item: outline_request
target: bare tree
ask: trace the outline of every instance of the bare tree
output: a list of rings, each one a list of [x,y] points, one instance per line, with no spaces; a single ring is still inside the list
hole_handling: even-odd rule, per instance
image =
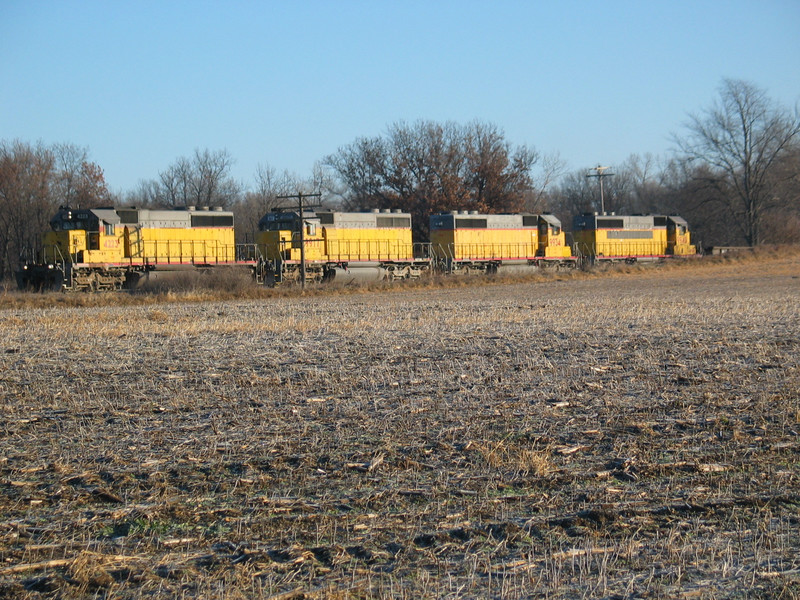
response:
[[[94,162],[90,162],[88,157],[89,153],[88,149],[79,147],[72,144],[63,143],[52,146],[51,151],[54,162],[54,171],[53,192],[62,204],[78,207],[91,208],[109,204],[111,197],[107,186],[102,168]]]
[[[649,153],[643,155],[633,154],[628,157],[616,171],[619,177],[627,182],[626,212],[647,214],[652,213],[668,213],[674,210],[669,205],[669,199],[663,181],[663,168],[658,158]]]
[[[20,256],[25,251],[36,251],[39,247],[42,234],[48,229],[49,220],[56,209],[61,196],[57,193],[55,159],[52,150],[41,145],[34,146],[18,141],[11,143],[0,142],[0,279],[10,276],[17,267]]]
[[[564,176],[554,195],[555,211],[563,217],[589,212],[595,212],[600,210],[600,198],[597,184],[586,177],[587,170],[583,169]]]
[[[524,193],[524,210],[534,213],[539,213],[552,210],[550,190],[556,180],[565,173],[566,163],[557,152],[542,156],[533,175],[531,188]]]
[[[312,191],[317,191],[321,193],[321,204],[325,207],[331,209],[341,209],[343,206],[343,201],[346,196],[346,189],[337,177],[332,169],[328,168],[321,162],[316,162],[312,169],[312,174],[308,180],[307,184]]]
[[[255,177],[256,189],[249,194],[258,199],[261,205],[261,213],[265,213],[281,204],[277,196],[287,195],[296,192],[300,184],[298,178],[287,171],[278,174],[276,170],[270,166],[258,165]]]
[[[78,206],[77,198],[81,165],[88,160],[88,150],[71,144],[64,143],[52,145],[51,151],[53,158],[54,173],[58,173],[54,186],[54,193],[59,196],[64,205]]]
[[[191,180],[192,198],[197,206],[217,206],[228,207],[239,198],[240,187],[230,175],[230,170],[234,162],[227,150],[212,152],[207,149],[202,151],[195,150],[193,165],[193,176]]]
[[[237,238],[243,242],[251,243],[255,241],[259,222],[265,213],[280,205],[279,196],[295,193],[299,185],[297,178],[285,171],[279,175],[273,167],[266,165],[258,165],[255,177],[255,188],[245,193],[243,198],[231,207],[235,214],[235,219]]]
[[[777,163],[772,176],[774,183],[775,197],[782,200],[781,206],[769,212],[764,221],[763,238],[763,243],[800,243],[800,140],[797,141],[789,152],[784,153]]]
[[[765,91],[745,81],[725,79],[720,88],[720,98],[712,107],[697,115],[691,115],[686,127],[689,133],[684,137],[673,136],[678,148],[687,162],[694,164],[702,163],[709,167],[704,172],[706,189],[711,193],[708,200],[724,208],[732,214],[748,245],[757,245],[763,241],[762,225],[769,212],[786,204],[787,199],[778,195],[781,181],[778,172],[781,158],[791,150],[800,133],[800,117],[796,108],[793,113],[781,107],[769,98]]]
[[[162,191],[158,180],[150,180],[140,180],[136,188],[125,195],[124,201],[127,205],[145,208],[155,207],[163,203],[161,195]]]
[[[476,122],[463,126],[450,122],[443,124],[427,121],[420,121],[411,126],[402,122],[391,125],[385,137],[361,138],[326,158],[325,164],[333,169],[349,191],[343,201],[346,207],[400,208],[412,213],[415,237],[424,238],[427,234],[429,215],[443,210],[468,209],[491,212],[520,210],[533,187],[531,171],[540,158],[537,152],[524,146],[513,149],[495,125]]]
[[[685,218],[691,226],[693,243],[702,248],[710,246],[741,246],[747,244],[740,228],[731,211],[721,209],[718,199],[718,189],[709,183],[713,178],[710,168],[704,164],[692,164],[676,159],[669,163],[664,172],[664,180],[670,202],[676,212]]]
[[[214,152],[196,149],[192,158],[180,157],[170,166],[159,174],[158,183],[158,192],[156,204],[173,207],[192,206],[217,206],[228,207],[240,199],[241,187],[229,174],[234,161],[226,150]],[[145,183],[145,187],[153,187]]]
[[[171,207],[179,207],[192,205],[192,180],[193,176],[191,163],[186,157],[180,157],[171,165],[166,170],[159,173],[160,188],[157,203]]]
[[[466,170],[465,176],[470,199],[479,210],[487,210],[491,208],[512,210],[521,208],[523,198],[520,192],[526,192],[534,188],[530,169],[539,161],[540,157],[537,151],[523,146],[512,151],[510,144],[505,141],[503,133],[495,126],[475,121],[466,127],[463,135],[465,148]]]

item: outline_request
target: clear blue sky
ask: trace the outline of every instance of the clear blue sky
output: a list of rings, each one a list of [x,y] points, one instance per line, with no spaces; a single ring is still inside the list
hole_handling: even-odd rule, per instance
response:
[[[800,0],[593,1],[428,0],[230,1],[0,0],[0,139],[52,143],[66,142],[89,148],[90,158],[104,169],[109,189],[124,193],[196,149],[227,150],[236,160],[232,175],[249,186],[259,163],[307,177],[314,163],[359,137],[381,135],[392,122],[424,120],[466,122],[476,119],[498,125],[511,143],[531,145],[544,153],[558,152],[572,170],[620,163],[632,153],[666,154],[670,133],[680,131],[687,115],[713,103],[722,77],[749,80],[789,108],[800,99]]]

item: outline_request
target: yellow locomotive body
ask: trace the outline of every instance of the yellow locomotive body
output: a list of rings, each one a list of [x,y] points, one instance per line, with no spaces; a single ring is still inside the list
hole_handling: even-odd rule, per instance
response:
[[[63,206],[50,222],[52,230],[45,234],[39,260],[24,266],[18,277],[20,287],[44,287],[76,290],[119,289],[141,275],[151,271],[233,263],[236,259],[232,212],[193,209],[159,210],[128,208],[73,209]]]
[[[690,242],[690,235],[687,222],[679,216],[647,215],[634,215],[596,214],[588,213],[574,217],[573,237],[578,253],[589,260],[634,262],[638,260],[653,260],[667,257],[696,255],[696,248]]]
[[[480,214],[474,211],[453,211],[431,216],[430,221],[431,252],[444,272],[462,272],[477,271],[494,272],[503,267],[519,266],[536,267],[547,265],[565,265],[574,263],[571,250],[565,243],[565,236],[559,220],[552,215],[514,214]]]
[[[257,272],[268,283],[305,278],[312,281],[327,280],[334,278],[389,279],[417,277],[426,269],[428,264],[420,245],[412,244],[411,215],[400,211],[375,210],[370,212],[304,211],[302,220],[297,212],[271,212],[264,216],[259,224],[258,247],[263,260]]]

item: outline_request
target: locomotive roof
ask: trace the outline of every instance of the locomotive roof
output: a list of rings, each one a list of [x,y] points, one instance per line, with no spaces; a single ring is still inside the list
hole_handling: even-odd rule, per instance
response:
[[[52,227],[64,222],[92,222],[95,220],[101,220],[106,223],[115,225],[121,223],[121,221],[114,208],[74,209],[68,206],[62,206],[50,221]]]
[[[265,214],[262,218],[269,218],[269,220],[287,220],[293,218],[298,218],[300,211],[289,209],[283,210],[273,210]],[[304,210],[303,213],[304,218],[313,218],[318,214],[312,210]]]
[[[541,218],[549,224],[551,225],[561,227],[561,221],[554,215],[547,213],[545,213],[540,215]]]
[[[536,214],[528,212],[512,213],[480,213],[476,211],[449,211],[430,216],[431,228],[446,228],[457,227],[498,229],[533,228],[538,227],[540,218],[550,225],[554,227],[561,227],[561,221],[553,214]]]
[[[686,220],[679,216],[675,215],[671,215],[667,218],[677,224],[686,226],[688,229],[688,223]]]
[[[131,207],[104,207],[84,209],[80,208],[74,209],[68,206],[62,206],[49,223],[54,230],[65,228],[94,228],[101,222],[110,225],[131,225],[155,228],[216,227],[233,227],[233,211],[224,211],[220,208],[203,208],[198,210],[193,207],[174,209],[150,209]]]
[[[411,214],[400,210],[375,209],[370,211],[358,212],[320,211],[317,214],[322,225],[332,225],[339,228],[398,228],[411,228]]]
[[[121,220],[115,209],[111,208],[97,208],[90,211],[97,216],[101,220],[109,224],[120,224]]]
[[[315,211],[309,210],[303,210],[303,220],[308,223],[313,223],[343,228],[410,227],[411,214],[397,209],[375,209],[367,211],[352,212],[320,209]],[[287,209],[289,210],[275,210],[264,215],[259,222],[259,228],[263,230],[294,223],[299,220],[299,214],[297,210]]]
[[[666,217],[662,215],[628,215],[611,213],[585,213],[581,215],[575,215],[573,219],[573,228],[578,229],[608,228],[631,229],[649,229],[666,227]]]

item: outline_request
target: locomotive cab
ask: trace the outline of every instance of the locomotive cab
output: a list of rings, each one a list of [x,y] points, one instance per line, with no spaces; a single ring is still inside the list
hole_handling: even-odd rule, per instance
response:
[[[74,263],[105,262],[118,260],[119,245],[114,226],[121,221],[113,209],[80,209],[74,210],[68,207],[62,207],[50,221],[51,231],[45,235],[44,244],[45,261],[65,261]]]
[[[314,238],[319,234],[320,220],[314,211],[304,211],[302,220],[296,211],[279,212],[275,211],[266,214],[259,222],[259,233],[258,243],[261,254],[269,261],[299,261],[301,257],[301,227],[305,227],[303,234],[305,256],[306,260],[321,259],[323,251],[322,244]]]
[[[539,216],[539,246],[537,254],[546,258],[567,258],[571,256],[571,249],[565,243],[565,236],[559,219],[553,215],[549,214],[543,214]]]
[[[675,215],[671,215],[667,217],[667,253],[678,256],[681,255],[691,255],[696,254],[696,247],[690,243],[690,236],[688,224],[683,218]]]

